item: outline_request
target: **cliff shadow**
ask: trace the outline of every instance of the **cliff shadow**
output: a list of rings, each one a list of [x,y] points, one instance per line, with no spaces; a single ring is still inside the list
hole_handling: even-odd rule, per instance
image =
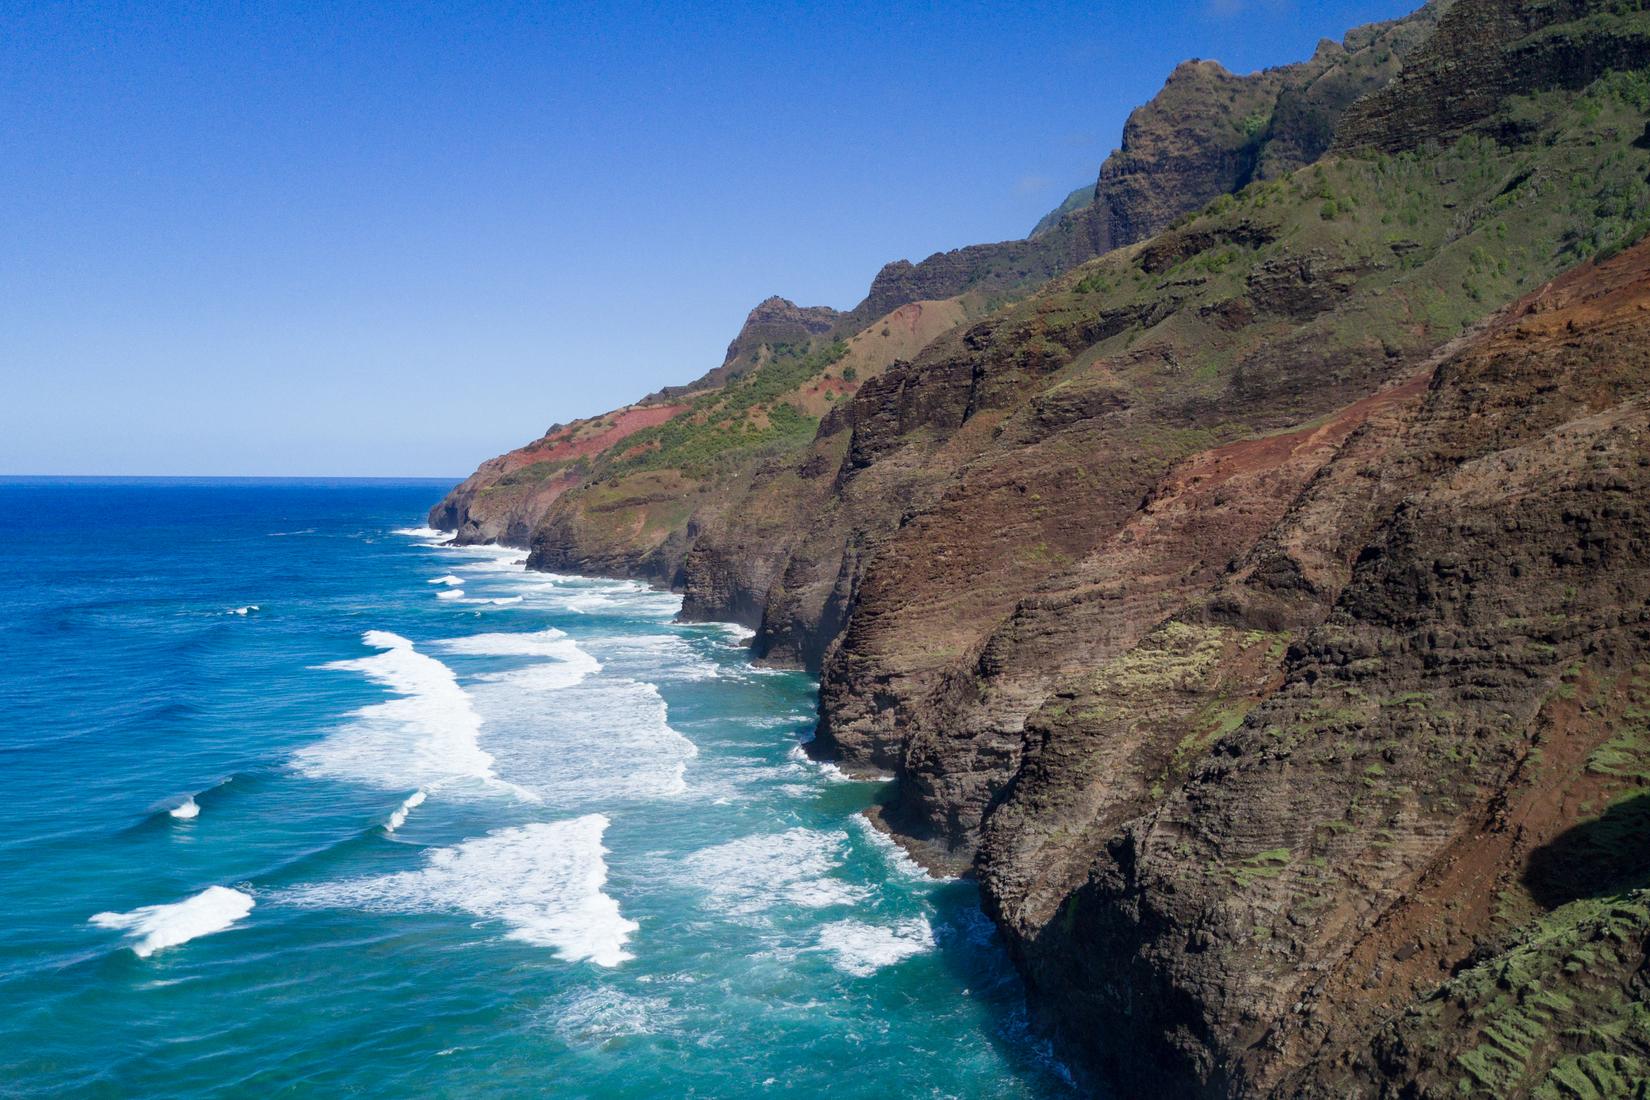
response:
[[[1571,827],[1531,854],[1522,877],[1523,884],[1538,903],[1549,909],[1583,898],[1598,896],[1644,885],[1650,880],[1650,793],[1631,796],[1610,806],[1602,816]]]
[[[1033,1095],[1049,1100],[1086,1095],[1108,1100],[1109,1094],[1092,1090],[1078,1084],[1071,1069],[1058,1058],[1052,1039],[1033,1018],[1025,985],[993,923],[981,908],[979,890],[971,879],[950,879],[934,889],[929,898],[937,952],[944,966],[962,980],[967,997],[984,1016],[982,1034],[1014,1068]]]

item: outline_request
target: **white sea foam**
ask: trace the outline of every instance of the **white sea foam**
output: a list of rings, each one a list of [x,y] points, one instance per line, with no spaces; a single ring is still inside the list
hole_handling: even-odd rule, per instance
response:
[[[168,810],[169,817],[180,820],[190,820],[199,816],[200,808],[192,794],[179,804]]]
[[[408,639],[387,631],[368,631],[363,636],[364,644],[383,651],[371,656],[334,662],[322,667],[359,672],[398,696],[360,709],[349,715],[347,722],[323,741],[300,750],[294,758],[299,769],[310,776],[347,779],[387,788],[430,787],[468,779],[508,789],[526,798],[533,795],[497,779],[493,757],[478,745],[482,720],[451,670],[439,660],[417,651]]]
[[[603,665],[560,630],[550,628],[542,631],[518,633],[489,633],[445,640],[437,644],[451,652],[479,656],[543,658],[546,662],[511,671],[481,674],[477,680],[490,683],[504,683],[534,691],[556,690],[574,685],[602,670]]]
[[[411,810],[422,804],[427,799],[427,791],[419,789],[407,797],[390,816],[386,822],[384,828],[387,833],[393,833],[404,824]]]
[[[224,612],[227,614],[245,617],[250,614],[262,610],[258,605],[247,605]]]
[[[834,775],[809,757],[794,745],[782,761],[773,763],[756,761],[737,755],[719,754],[698,785],[698,789],[705,795],[737,798],[764,797],[763,792],[775,791],[790,798],[812,800],[818,797],[827,784],[847,781],[845,777]],[[737,722],[758,729],[776,730],[781,727],[793,727],[808,716],[782,714]],[[737,737],[727,741],[711,733],[700,739],[701,744],[743,750],[749,743]],[[737,720],[717,719],[709,723],[712,727],[735,724]]]
[[[566,1042],[578,1045],[598,1045],[620,1037],[651,1034],[674,1022],[669,999],[662,997],[638,997],[604,985],[570,991],[552,1003],[548,1016],[557,1034]]]
[[[687,761],[697,755],[697,747],[669,725],[667,706],[653,683],[606,677],[582,677],[575,663],[549,663],[477,677],[472,689],[476,706],[486,721],[488,750],[496,756],[501,773],[558,805],[605,804],[615,799],[650,799],[683,793]]]
[[[508,556],[498,555],[489,555],[478,560],[468,561],[454,565],[455,571],[467,573],[495,573],[512,575],[519,580],[540,585],[547,585],[568,579],[552,574],[524,571],[525,559],[515,556],[521,552],[512,550]]]
[[[801,744],[791,746],[787,753],[788,759],[809,770],[828,782],[837,783],[854,782],[853,778],[849,776],[836,765],[828,761],[816,761],[807,754]],[[894,778],[890,776],[882,778],[889,779]]]
[[[851,776],[835,763],[828,761],[812,761],[803,751],[801,755],[811,763],[821,777],[832,783],[851,783],[855,782],[876,783],[892,782],[896,777],[886,773],[874,773],[858,776]],[[799,748],[792,752],[802,752]]]
[[[737,623],[714,621],[700,621],[690,624],[693,626],[714,629],[735,640],[746,639],[753,637],[755,632],[750,628]]]
[[[464,579],[450,573],[442,576],[430,579],[427,583],[451,586],[460,586],[464,584]]]
[[[566,607],[570,610],[586,614],[603,609],[618,607],[620,603],[611,594],[599,591],[590,591],[569,595],[564,602]]]
[[[464,596],[464,590],[460,588],[448,588],[435,592],[436,599],[445,601],[456,600],[462,600]]]
[[[403,912],[462,911],[507,925],[509,938],[550,948],[567,961],[587,960],[609,968],[633,956],[624,947],[638,925],[622,916],[618,902],[604,892],[607,874],[602,839],[609,819],[594,813],[574,819],[502,829],[452,847],[430,850],[421,870],[297,887],[282,893],[281,899],[291,904]]]
[[[499,597],[461,598],[456,601],[463,604],[474,605],[507,606],[519,604],[524,601],[524,597],[520,595],[506,597]],[[448,590],[456,592],[458,596],[463,597],[462,590]],[[448,592],[437,594],[443,598],[447,598]]]
[[[440,548],[459,556],[477,557],[521,565],[525,563],[525,551],[520,548],[505,546],[493,543],[485,544],[447,545]]]
[[[681,611],[682,601],[681,595],[656,590],[637,582],[621,581],[599,581],[548,587],[545,591],[566,610],[585,615],[600,615],[611,613],[633,618],[648,618],[667,623]]]
[[[820,930],[817,947],[834,955],[833,963],[839,970],[857,977],[869,976],[884,967],[895,964],[906,958],[932,950],[935,944],[933,931],[927,919],[918,917],[899,921],[891,926],[881,926],[850,919],[826,924]]]
[[[705,891],[707,906],[735,917],[750,917],[784,904],[804,908],[821,908],[858,902],[866,896],[865,890],[830,875],[842,862],[845,837],[803,828],[794,828],[783,833],[747,836],[693,853],[683,861],[693,883]]]
[[[254,898],[241,891],[220,886],[213,886],[181,902],[145,906],[125,913],[101,912],[89,918],[94,926],[127,931],[128,947],[139,957],[147,957],[159,950],[181,944],[196,938],[225,930],[246,916],[254,906]]]
[[[879,829],[860,812],[852,815],[852,824],[869,843],[878,850],[892,870],[908,878],[930,881],[944,881],[931,875],[886,833]]]
[[[585,643],[616,671],[642,679],[652,680],[693,681],[719,678],[718,666],[701,653],[686,639],[676,634],[628,634],[590,638]]]
[[[443,554],[457,558],[508,559],[513,561],[521,559],[523,552],[517,548],[505,547],[494,544],[458,544],[451,541],[455,536],[454,532],[439,530],[427,527],[396,529],[391,533],[417,540],[421,548],[439,551]]]
[[[482,656],[515,656],[552,658],[565,661],[587,657],[575,642],[559,629],[549,628],[541,631],[487,633],[443,640],[437,644],[453,652]],[[599,671],[601,666],[597,663],[591,671]]]

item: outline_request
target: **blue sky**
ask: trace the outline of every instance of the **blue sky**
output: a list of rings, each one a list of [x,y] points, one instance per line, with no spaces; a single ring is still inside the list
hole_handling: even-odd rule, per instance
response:
[[[774,292],[806,304],[854,305],[882,262],[1022,234],[1073,187],[1092,181],[1130,109],[1153,94],[1176,61],[1198,55],[1243,72],[1308,56],[1319,38],[1409,11],[1419,0],[1306,3],[1266,0],[979,4],[454,4],[10,3],[0,10],[0,473],[455,475],[561,421],[599,412],[715,366],[750,306]]]

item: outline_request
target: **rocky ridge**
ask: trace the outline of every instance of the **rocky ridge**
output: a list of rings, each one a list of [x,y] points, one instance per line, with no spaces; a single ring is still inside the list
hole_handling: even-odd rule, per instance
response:
[[[1335,121],[1357,96],[1391,80],[1404,56],[1426,38],[1442,5],[1429,4],[1405,20],[1360,28],[1338,43],[1325,41],[1311,60],[1240,77],[1213,62],[1187,63],[1176,70],[1157,97],[1130,115],[1121,148],[1106,159],[1089,203],[1064,203],[1023,240],[977,245],[934,255],[918,263],[895,261],[878,272],[865,299],[850,311],[801,306],[776,296],[754,307],[720,364],[690,384],[663,388],[639,403],[685,412],[694,399],[760,373],[772,362],[801,359],[814,350],[900,326],[889,318],[914,303],[954,302],[947,312],[959,322],[1016,297],[1087,260],[1157,231],[1174,219],[1254,180],[1281,174],[1322,156]],[[588,503],[580,490],[601,462],[573,470],[547,470],[543,487],[526,487],[527,475],[495,466],[495,459],[432,511],[432,522],[465,538],[523,545],[549,520],[563,565],[678,584],[692,583],[677,573],[691,540],[675,540],[667,551],[650,542],[641,553],[625,555],[622,538],[606,539],[603,530],[619,522],[653,528],[671,518],[658,515],[660,502],[673,494],[699,497],[692,522],[702,531],[715,525],[717,502],[739,489],[739,476],[704,491],[691,473],[680,484],[644,479],[617,520],[608,500]],[[885,368],[893,359],[864,354],[852,367],[861,380]],[[500,500],[483,502],[476,517],[467,511],[505,473],[514,476]],[[733,609],[689,596],[696,613],[730,618]],[[914,357],[920,345],[892,347],[891,356]],[[929,310],[928,338],[938,336]],[[735,602],[750,607],[753,596],[744,594]],[[854,387],[838,384],[836,392],[847,395]],[[586,553],[581,537],[597,540]]]

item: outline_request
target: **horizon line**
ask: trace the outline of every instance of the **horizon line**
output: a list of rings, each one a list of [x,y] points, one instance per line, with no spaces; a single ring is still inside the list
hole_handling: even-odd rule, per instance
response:
[[[447,481],[462,482],[468,475],[429,475],[296,474],[124,474],[102,473],[80,474],[42,473],[12,473],[0,472],[0,481],[43,480],[81,480],[179,481],[196,480],[241,481]]]

